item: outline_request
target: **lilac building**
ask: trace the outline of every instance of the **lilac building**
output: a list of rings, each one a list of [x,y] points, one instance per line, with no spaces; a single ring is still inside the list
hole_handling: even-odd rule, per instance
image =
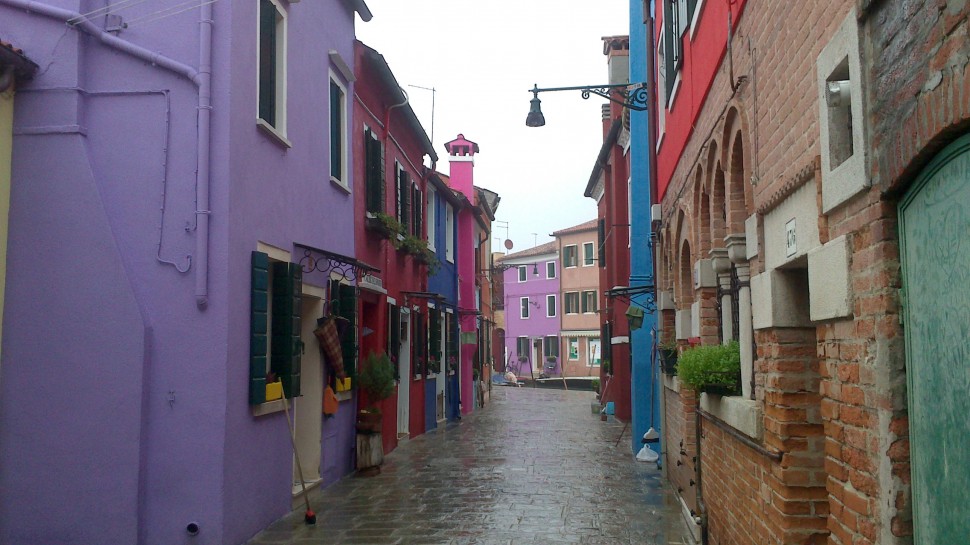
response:
[[[495,262],[509,268],[504,273],[505,343],[505,359],[509,368],[521,378],[539,377],[543,373],[547,375],[560,374],[559,341],[560,320],[558,243],[554,241],[536,247],[507,255]]]
[[[158,3],[0,0],[0,36],[17,44],[41,67],[35,78],[19,89],[14,122],[5,312],[0,393],[0,543],[117,544],[237,544],[291,509],[294,461],[281,401],[264,402],[270,370],[281,377],[286,395],[304,394],[295,402],[296,432],[304,469],[312,481],[325,484],[351,470],[354,399],[347,393],[335,418],[321,421],[319,398],[325,374],[312,332],[316,319],[332,311],[335,290],[340,293],[345,313],[354,306],[355,281],[363,266],[354,260],[349,115],[352,110],[355,13],[367,21],[371,14],[362,0],[292,3],[281,0],[206,2],[187,11],[161,12]],[[290,351],[286,365],[277,365],[277,350]],[[291,351],[301,341],[306,347],[302,361]],[[340,265],[321,270],[320,262]]]

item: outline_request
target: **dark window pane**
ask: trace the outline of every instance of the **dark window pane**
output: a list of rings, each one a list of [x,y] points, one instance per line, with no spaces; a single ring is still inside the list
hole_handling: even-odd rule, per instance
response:
[[[277,69],[276,48],[276,25],[277,13],[275,5],[269,0],[260,0],[259,63],[259,117],[272,126],[276,127],[276,75]]]

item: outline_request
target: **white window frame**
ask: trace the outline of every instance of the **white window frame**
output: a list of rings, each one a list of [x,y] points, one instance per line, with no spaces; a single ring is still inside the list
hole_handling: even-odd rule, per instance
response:
[[[287,74],[288,26],[287,21],[288,13],[279,0],[269,0],[274,6],[279,17],[276,30],[276,50],[275,99],[275,125],[260,117],[260,96],[259,89],[260,85],[259,52],[261,17],[257,3],[256,31],[257,54],[256,65],[256,125],[267,132],[287,147],[292,147],[292,143],[287,138]]]
[[[556,270],[555,266],[557,261],[546,261],[546,279],[556,279]],[[550,266],[552,266],[552,274],[550,277]]]
[[[583,312],[582,310],[583,302],[586,301],[586,294],[592,294],[592,300],[595,308],[598,304],[598,300],[597,295],[595,290],[584,290],[580,292],[579,310],[585,314],[596,314],[598,310],[588,311]]]
[[[517,279],[518,283],[523,283],[527,281],[528,277],[527,266],[525,265],[518,265],[517,268]]]
[[[520,319],[530,319],[530,309],[529,311],[530,302],[529,297],[520,297]]]
[[[574,268],[579,265],[579,250],[578,245],[574,244],[563,246],[563,269]],[[569,248],[574,248],[574,252],[575,264],[569,266],[567,259],[568,254],[567,249]]]
[[[659,150],[665,132],[666,112],[668,108],[668,98],[666,92],[666,70],[665,63],[667,60],[665,57],[665,42],[666,36],[664,26],[662,23],[660,30],[658,45],[656,53],[656,65],[657,91],[660,95],[661,100],[658,101],[659,107],[657,113],[657,141],[656,148]]]
[[[583,261],[582,266],[585,267],[591,266],[595,266],[596,262],[596,254],[595,241],[583,242]],[[587,245],[589,250],[587,253]]]
[[[701,12],[705,4],[705,0],[697,0],[697,2],[695,5],[695,10],[693,14],[689,29],[689,39],[693,41],[696,31]]]
[[[341,177],[338,179],[330,175],[330,181],[348,192],[351,192],[349,166],[350,142],[348,132],[348,92],[347,87],[332,69],[329,72],[330,82],[336,84],[340,89],[342,93],[342,97],[340,105],[341,109],[341,125],[340,129],[341,145]],[[328,110],[330,102],[328,95]],[[330,117],[334,114],[328,111]],[[329,118],[328,119],[328,134],[329,132]],[[328,85],[328,94],[331,87]],[[333,156],[329,159],[333,162]]]
[[[602,359],[602,341],[600,337],[591,337],[587,339],[587,367],[600,367]],[[594,346],[599,347],[598,355],[594,357],[593,348]]]
[[[445,223],[446,233],[446,260],[450,263],[454,263],[455,261],[454,234],[455,216],[453,207],[449,202],[446,206],[446,219]]]
[[[564,298],[563,313],[566,315],[576,315],[580,314],[581,310],[581,306],[580,291],[570,291],[568,292],[564,292]],[[570,312],[568,307],[569,295],[571,294],[575,294],[576,308],[575,306],[574,312]]]
[[[425,219],[426,225],[426,233],[429,250],[434,251],[436,250],[435,238],[436,212],[436,200],[437,192],[433,188],[429,187],[427,189],[427,215]]]
[[[546,317],[550,318],[557,316],[556,294],[547,294],[546,297]]]
[[[569,361],[579,361],[579,337],[567,337],[567,357]],[[575,345],[575,358],[573,355],[573,348]]]

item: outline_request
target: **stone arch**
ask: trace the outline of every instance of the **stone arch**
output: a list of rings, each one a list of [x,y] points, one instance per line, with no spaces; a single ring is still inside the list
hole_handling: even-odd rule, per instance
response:
[[[725,145],[722,150],[721,162],[725,166],[725,188],[726,228],[729,234],[744,233],[744,220],[754,211],[753,200],[753,191],[749,181],[752,177],[750,155],[750,151],[746,145],[747,123],[739,107],[733,105],[729,110],[725,119],[724,138]]]
[[[703,170],[699,165],[695,171],[694,182],[695,200],[694,207],[695,237],[693,246],[696,250],[699,256],[703,256],[711,249],[710,208],[710,198]]]

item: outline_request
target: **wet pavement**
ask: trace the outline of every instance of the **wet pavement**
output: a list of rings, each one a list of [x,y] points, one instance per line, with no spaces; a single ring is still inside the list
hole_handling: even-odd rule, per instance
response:
[[[248,545],[307,544],[497,544],[508,545],[544,543],[668,545],[691,543],[672,492],[664,486],[655,464],[636,461],[630,452],[628,434],[615,446],[623,428],[621,422],[603,422],[589,409],[594,396],[591,392],[495,387],[489,405],[456,423],[405,442],[387,456],[380,475],[373,477],[349,476],[325,489],[310,492],[311,507],[318,513],[316,526],[304,525],[302,507],[254,537]]]

